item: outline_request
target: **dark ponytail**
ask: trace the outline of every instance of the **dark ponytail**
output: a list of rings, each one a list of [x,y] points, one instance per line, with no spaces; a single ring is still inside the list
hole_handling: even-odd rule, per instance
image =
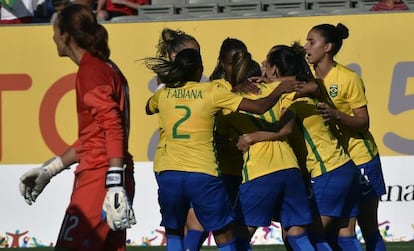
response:
[[[182,87],[186,82],[190,81],[194,81],[198,82],[202,72],[203,68],[202,60],[200,54],[197,50],[188,48],[190,49],[185,49],[179,52],[173,62],[162,58],[148,58],[144,59],[146,67],[156,73],[160,79],[162,83],[165,83],[167,87],[172,88]]]
[[[106,29],[98,23],[95,15],[88,6],[77,4],[71,4],[60,11],[56,20],[59,29],[62,34],[66,32],[77,44],[80,48],[84,49],[96,57],[104,61],[109,61],[110,51],[108,44],[108,34]]]
[[[164,28],[159,39],[157,46],[157,53],[156,57],[171,60],[170,57],[171,54],[180,50],[182,46],[189,42],[193,42],[197,44],[198,44],[197,40],[192,36],[182,31],[178,30],[173,30],[169,28]]]
[[[335,26],[331,24],[321,24],[313,27],[312,30],[314,30],[318,31],[321,36],[322,37],[323,37],[326,43],[333,43],[332,56],[334,56],[338,53],[342,46],[343,40],[349,37],[349,31],[347,27],[341,23],[339,23]]]
[[[279,49],[273,51],[269,54],[267,59],[268,63],[272,66],[276,66],[281,77],[288,76],[295,76],[297,80],[306,82],[310,81],[314,79],[312,73],[308,64],[305,57],[305,51],[303,47],[296,41],[292,46],[280,46]]]
[[[233,64],[232,69],[232,74],[230,78],[230,82],[232,86],[236,86],[243,83],[250,77],[256,76],[260,76],[261,74],[261,69],[260,64],[253,60],[251,54],[247,52],[242,51],[238,51],[233,55],[232,60]]]
[[[233,38],[226,38],[222,43],[217,61],[217,63],[214,69],[209,78],[209,80],[221,79],[225,77],[225,72],[222,66],[222,63],[227,54],[228,53],[233,51],[237,53],[237,52],[248,53],[247,46],[240,40]]]

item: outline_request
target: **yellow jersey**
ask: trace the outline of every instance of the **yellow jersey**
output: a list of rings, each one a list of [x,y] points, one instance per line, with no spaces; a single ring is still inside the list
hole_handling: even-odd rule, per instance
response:
[[[323,81],[323,82],[331,100],[332,100],[338,110],[347,114],[353,117],[353,109],[359,108],[367,105],[368,103],[365,94],[365,88],[362,79],[352,70],[336,62]],[[341,129],[341,133],[338,137],[357,166],[368,162],[378,154],[378,148],[372,135],[368,130],[364,133],[359,133],[344,129]]]
[[[219,112],[216,117],[215,132],[215,144],[217,152],[217,158],[219,170],[222,174],[237,176],[241,176],[241,171],[244,163],[243,156],[242,152],[236,147],[238,141],[239,133],[232,128],[230,123],[227,118],[223,113],[224,112]],[[218,80],[213,80],[213,82],[221,85],[230,91],[232,90],[232,86],[229,82],[223,79],[216,79]]]
[[[291,168],[298,168],[297,160],[292,148],[287,139],[276,141],[269,141],[259,142],[251,145],[248,151],[244,153],[243,182],[247,182],[250,180],[278,171]],[[236,131],[242,134],[262,130],[273,127],[279,120],[282,112],[281,101],[287,95],[282,95],[282,96],[272,109],[261,115],[259,115],[243,112],[231,113],[227,115],[232,127]],[[275,83],[264,84],[260,84],[261,94],[257,95],[253,94],[239,94],[244,97],[251,99],[259,99],[268,96],[281,82],[273,82]]]
[[[228,109],[232,111],[236,111],[242,99],[239,95],[233,93],[218,83],[208,83],[188,82],[180,88],[164,88],[156,92],[149,100],[148,107],[152,113],[158,113],[164,130],[165,142],[162,157],[158,159],[157,172],[169,170],[196,172],[204,173],[215,176],[219,175],[213,139],[213,135],[216,113],[223,109]]]
[[[328,124],[324,123],[323,119],[317,109],[317,100],[305,97],[303,98],[294,99],[295,93],[290,93],[282,102],[282,107],[287,108],[295,114],[295,128],[290,138],[293,148],[294,148],[300,162],[304,161],[300,158],[304,158],[306,168],[311,177],[316,177],[333,170],[341,166],[351,160],[336,137],[333,134]]]

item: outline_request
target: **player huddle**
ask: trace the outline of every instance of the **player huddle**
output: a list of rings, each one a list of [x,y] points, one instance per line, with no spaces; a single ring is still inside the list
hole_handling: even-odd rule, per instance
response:
[[[199,44],[195,38],[186,33],[165,28],[159,39],[157,57],[145,58],[145,65],[156,74],[160,86],[147,103],[145,110],[148,115],[158,114],[160,137],[154,160],[154,172],[158,187],[158,200],[161,210],[161,225],[165,227],[168,251],[199,250],[208,232],[212,232],[219,250],[252,250],[250,240],[258,227],[270,225],[272,220],[281,222],[287,250],[362,250],[360,242],[356,239],[355,228],[358,221],[366,244],[366,250],[386,250],[378,229],[377,216],[378,200],[385,192],[385,188],[378,151],[369,129],[369,118],[363,82],[357,74],[333,60],[348,35],[348,29],[343,25],[322,24],[313,27],[308,33],[306,45],[274,45],[269,51],[261,66],[253,60],[245,44],[238,39],[228,38],[223,41],[216,66],[208,82],[200,82],[204,70]],[[134,189],[132,156],[128,153],[129,116],[129,93],[126,79],[109,57],[106,32],[86,6],[71,5],[60,12],[54,25],[54,39],[60,56],[67,56],[79,66],[76,89],[79,129],[79,138],[66,152],[37,168],[28,171],[21,178],[20,189],[28,204],[33,203],[54,175],[76,163],[75,184],[55,250],[125,250],[125,230],[136,222],[132,207]]]

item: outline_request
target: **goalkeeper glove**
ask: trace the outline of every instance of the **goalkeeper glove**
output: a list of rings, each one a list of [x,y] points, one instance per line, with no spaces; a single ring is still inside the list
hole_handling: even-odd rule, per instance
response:
[[[107,191],[102,208],[108,224],[111,229],[115,231],[119,230],[123,230],[129,228],[136,223],[135,215],[130,202],[128,198],[125,190],[123,186],[124,184],[124,172],[123,168],[119,167],[109,167],[106,177],[106,183]]]
[[[65,169],[65,168],[60,157],[55,157],[45,162],[41,167],[31,169],[23,174],[20,178],[20,182],[19,187],[21,195],[23,196],[27,204],[30,205],[35,202],[40,193],[44,190],[45,186],[49,183],[51,178],[60,172]]]

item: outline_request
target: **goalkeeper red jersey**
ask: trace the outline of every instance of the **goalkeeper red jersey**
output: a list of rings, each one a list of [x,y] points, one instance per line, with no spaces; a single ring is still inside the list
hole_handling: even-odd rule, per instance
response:
[[[87,52],[80,61],[76,82],[76,98],[78,122],[78,140],[73,144],[79,164],[76,171],[79,172],[85,169],[91,169],[103,167],[108,167],[109,159],[117,157],[124,158],[124,162],[132,168],[132,157],[128,152],[129,116],[129,97],[128,84],[126,79],[116,65],[112,62],[105,62],[93,56]]]

